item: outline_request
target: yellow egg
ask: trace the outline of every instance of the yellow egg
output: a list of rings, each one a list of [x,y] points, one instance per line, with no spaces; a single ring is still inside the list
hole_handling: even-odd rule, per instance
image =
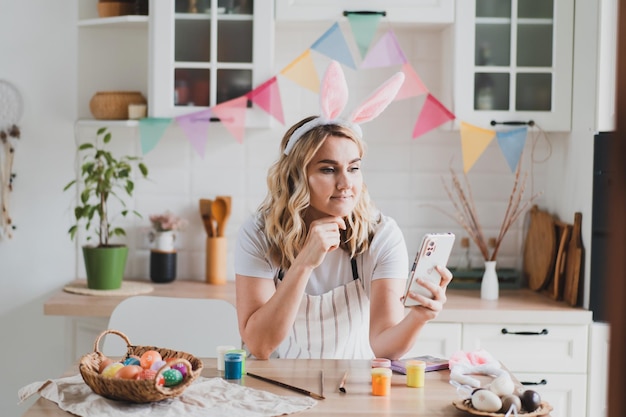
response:
[[[109,378],[113,378],[118,371],[125,366],[123,364],[119,362],[115,362],[107,366],[102,372],[102,376]]]

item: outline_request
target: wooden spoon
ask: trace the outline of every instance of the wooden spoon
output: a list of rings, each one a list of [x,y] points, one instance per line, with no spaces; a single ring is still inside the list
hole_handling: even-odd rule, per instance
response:
[[[231,206],[231,197],[227,196],[217,196],[212,206],[212,213],[217,223],[216,235],[220,237],[224,236],[224,232],[227,220],[230,216]]]
[[[204,226],[208,236],[212,237],[216,236],[216,231],[215,227],[214,220],[212,213],[213,200],[209,199],[199,199],[199,206],[200,214],[202,218]]]

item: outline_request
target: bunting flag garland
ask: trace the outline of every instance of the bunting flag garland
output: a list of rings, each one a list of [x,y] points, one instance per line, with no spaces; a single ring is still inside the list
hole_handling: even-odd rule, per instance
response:
[[[143,118],[139,120],[139,130],[142,154],[145,155],[153,149],[160,141],[166,129],[170,126],[172,119],[168,118]]]
[[[240,144],[243,143],[245,128],[246,111],[248,98],[245,95],[219,104],[212,108],[214,115],[219,118],[224,126],[235,138]]]
[[[317,40],[313,44],[310,49],[314,50],[353,69],[357,69],[347,43],[338,23],[336,22]]]
[[[280,93],[276,77],[275,76],[270,79],[246,95],[250,100],[271,115],[282,124],[285,124],[284,120],[283,109]]]
[[[147,154],[157,145],[173,120],[179,125],[195,151],[203,158],[208,144],[211,117],[217,117],[232,136],[241,144],[244,139],[248,100],[281,123],[285,124],[280,86],[276,75],[244,95],[202,110],[174,118],[146,118],[138,120],[142,154]],[[412,138],[416,139],[446,122],[453,120],[457,117],[431,94],[428,88],[408,61],[393,30],[388,30],[372,46],[372,41],[380,23],[380,15],[355,15],[348,16],[354,39],[362,59],[359,69],[400,66],[406,80],[393,101],[426,95],[412,132]],[[320,82],[311,49],[356,70],[355,62],[338,22],[336,22],[314,42],[312,46],[281,70],[279,74],[315,94],[319,94]],[[467,174],[495,137],[511,171],[515,172],[525,146],[528,128],[524,127],[499,132],[479,127],[460,121],[460,132],[464,171]]]
[[[396,37],[393,31],[389,29],[370,50],[361,64],[360,68],[374,68],[387,67],[397,65],[401,65],[407,63],[408,61],[402,50]]]
[[[187,137],[194,150],[203,158],[205,154],[206,145],[208,138],[208,134],[207,134],[211,121],[211,109],[207,109],[200,112],[193,113],[180,116],[175,119]]]
[[[293,61],[279,73],[297,84],[312,91],[315,94],[319,93],[320,85],[320,80],[310,53],[310,49],[307,49],[306,51]]]
[[[427,97],[424,103],[413,131],[412,137],[414,139],[435,128],[448,121],[455,119],[455,115],[452,113],[435,98],[432,94],[428,93]]]
[[[496,135],[495,131],[478,127],[465,122],[461,122],[460,127],[461,142],[462,148],[464,171],[467,174],[478,158],[479,158]]]
[[[520,160],[525,144],[527,136],[528,127],[522,127],[507,131],[497,132],[496,134],[499,146],[512,172],[516,172],[517,166]]]
[[[368,14],[364,15],[358,14],[348,14],[348,20],[352,30],[352,33],[356,41],[361,57],[365,57],[366,54],[372,41],[382,17],[382,14]]]
[[[405,75],[405,80],[401,88],[393,101],[397,101],[408,98],[419,96],[424,94],[429,93],[428,89],[423,83],[419,75],[415,72],[413,68],[409,63],[404,63],[401,70]]]

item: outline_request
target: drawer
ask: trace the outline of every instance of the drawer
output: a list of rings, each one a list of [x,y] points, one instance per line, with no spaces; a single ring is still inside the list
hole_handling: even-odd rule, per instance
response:
[[[542,400],[546,401],[554,408],[550,415],[552,417],[586,417],[586,376],[583,374],[572,374],[528,373],[519,372],[514,374],[519,381],[525,384],[525,388],[537,391],[541,396]],[[589,415],[595,417],[599,417],[603,415],[600,412]]]
[[[462,347],[464,351],[471,351],[479,349],[484,349],[500,361],[510,370],[514,372],[546,372],[569,373],[587,373],[588,337],[588,326],[581,325],[519,324],[508,324],[463,324],[463,330]]]

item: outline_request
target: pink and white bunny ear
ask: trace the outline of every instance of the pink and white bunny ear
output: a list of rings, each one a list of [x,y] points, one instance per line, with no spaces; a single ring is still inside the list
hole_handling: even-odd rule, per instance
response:
[[[349,119],[350,122],[357,124],[363,123],[371,120],[375,118],[393,101],[404,81],[405,77],[404,73],[398,72],[391,77],[364,100],[361,103],[352,113]]]
[[[336,61],[332,61],[329,65],[324,75],[320,91],[320,103],[321,115],[328,120],[332,120],[338,118],[346,106],[348,99],[348,90],[345,76],[340,64]]]

